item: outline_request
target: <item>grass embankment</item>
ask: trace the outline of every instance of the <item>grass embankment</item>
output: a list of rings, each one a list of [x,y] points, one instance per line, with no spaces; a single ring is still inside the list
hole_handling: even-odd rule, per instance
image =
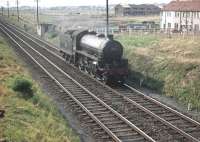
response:
[[[0,110],[5,110],[5,116],[2,118],[0,118],[0,141],[5,140],[9,142],[20,142],[25,141],[34,142],[38,141],[43,142],[79,142],[79,137],[75,136],[71,128],[69,128],[63,117],[55,106],[52,100],[42,93],[39,86],[32,80],[26,71],[19,63],[19,61],[11,50],[6,44],[0,36]]]
[[[141,83],[145,86],[158,91],[168,96],[174,97],[185,104],[192,104],[192,107],[200,109],[200,55],[200,41],[199,37],[179,37],[169,38],[150,35],[140,35],[134,36],[123,35],[116,38],[123,43],[125,47],[125,55],[129,60],[131,72],[132,72],[130,78]]]

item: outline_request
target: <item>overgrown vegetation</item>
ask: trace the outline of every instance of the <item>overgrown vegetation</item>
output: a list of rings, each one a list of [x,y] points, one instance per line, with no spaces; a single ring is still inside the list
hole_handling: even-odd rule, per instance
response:
[[[176,97],[180,101],[186,105],[191,104],[193,108],[200,109],[200,63],[200,42],[199,37],[187,37],[179,36],[171,38],[164,37],[153,35],[137,35],[130,36],[124,35],[121,37],[116,38],[121,41],[125,47],[125,55],[129,60],[130,67],[131,73],[130,79],[142,84],[142,85],[147,87],[158,91],[168,96]]]
[[[79,137],[75,136],[71,128],[69,128],[66,122],[63,117],[55,106],[52,100],[42,93],[39,86],[31,79],[26,71],[21,66],[18,60],[13,53],[6,44],[0,36],[0,109],[5,110],[5,117],[0,119],[0,140],[4,140],[10,142],[21,142],[25,141],[34,142],[38,141],[43,142],[79,142]]]

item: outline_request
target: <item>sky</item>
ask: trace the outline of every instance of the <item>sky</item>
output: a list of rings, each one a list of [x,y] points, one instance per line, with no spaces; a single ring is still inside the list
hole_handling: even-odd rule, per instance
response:
[[[39,4],[41,7],[45,7],[62,6],[72,6],[89,5],[105,5],[106,0],[39,0]],[[172,0],[109,0],[109,4],[129,3],[139,4],[146,3],[167,3],[171,1]],[[19,5],[22,6],[35,6],[35,1],[37,0],[19,0]],[[7,5],[7,1],[9,1],[11,7],[16,5],[16,0],[0,0],[0,6],[5,6]]]

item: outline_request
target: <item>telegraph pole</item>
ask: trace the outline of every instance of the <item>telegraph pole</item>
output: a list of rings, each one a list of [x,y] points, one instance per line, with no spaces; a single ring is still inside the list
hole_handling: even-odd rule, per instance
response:
[[[17,6],[17,10],[18,20],[18,23],[20,19],[19,8],[19,0],[16,1]]]
[[[39,7],[38,0],[36,0],[37,4],[37,23],[39,26]]]
[[[9,3],[9,1],[7,1],[8,14],[8,18],[10,16]]]
[[[4,14],[4,9],[2,5],[1,9],[2,11],[2,17]]]
[[[106,35],[108,39],[109,33],[109,4],[108,0],[106,0]]]

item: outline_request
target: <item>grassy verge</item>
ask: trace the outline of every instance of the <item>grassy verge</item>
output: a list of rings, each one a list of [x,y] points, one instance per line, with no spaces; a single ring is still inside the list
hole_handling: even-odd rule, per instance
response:
[[[122,42],[125,47],[125,56],[129,59],[131,74],[129,78],[143,84],[143,86],[156,90],[160,92],[165,95],[174,97],[178,100],[187,105],[192,103],[192,107],[195,108],[200,109],[200,63],[200,42],[199,37],[180,37],[166,38],[157,36],[145,35],[130,36],[125,35],[117,37],[117,39]]]
[[[0,110],[5,110],[5,116],[0,119],[0,141],[2,140],[19,142],[26,141],[33,142],[37,141],[44,142],[78,142],[79,138],[73,133],[72,129],[68,127],[68,125],[53,103],[53,101],[43,94],[36,82],[34,82],[24,68],[20,65],[19,61],[11,50],[0,36]]]

